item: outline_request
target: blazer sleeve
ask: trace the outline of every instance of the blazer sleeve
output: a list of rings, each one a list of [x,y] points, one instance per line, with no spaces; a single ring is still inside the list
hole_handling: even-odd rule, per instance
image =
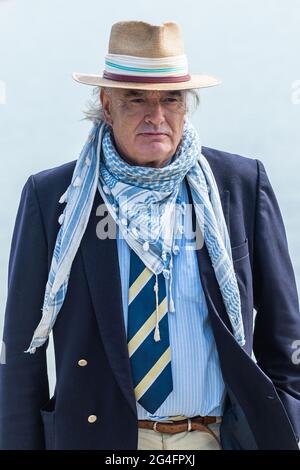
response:
[[[277,200],[264,166],[260,160],[256,160],[258,169],[257,198],[253,256],[254,306],[257,312],[255,320],[253,351],[258,365],[272,381],[285,408],[298,439],[300,435],[300,363],[293,359],[295,355],[295,342],[300,339],[300,324],[299,303],[295,277],[289,253],[287,238],[283,220]]]
[[[23,352],[28,348],[34,331],[42,315],[41,309],[48,275],[47,268],[47,244],[34,184],[34,177],[30,176],[24,186],[22,191],[14,227],[9,258],[8,275],[8,289],[5,313],[0,371],[0,449],[45,449],[45,444],[40,409],[49,399],[46,352],[48,341],[33,354]]]

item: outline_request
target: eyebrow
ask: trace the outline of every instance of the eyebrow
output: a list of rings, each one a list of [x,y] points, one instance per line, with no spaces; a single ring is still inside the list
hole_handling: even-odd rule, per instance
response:
[[[145,91],[141,90],[129,90],[125,92],[124,97],[139,96],[143,96],[145,93]],[[182,92],[179,90],[170,90],[169,92],[168,90],[166,94],[176,96],[182,96]]]

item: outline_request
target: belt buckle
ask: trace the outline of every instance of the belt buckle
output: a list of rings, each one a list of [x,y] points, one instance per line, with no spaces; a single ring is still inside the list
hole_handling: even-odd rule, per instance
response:
[[[168,420],[164,420],[154,421],[154,423],[152,429],[153,430],[159,433],[160,431],[159,432],[156,428],[157,424],[173,423],[173,421],[169,419],[170,420],[166,419]]]
[[[157,430],[156,427],[159,422],[160,421],[155,421],[153,425],[153,428],[152,428],[154,431],[159,433],[160,431]]]

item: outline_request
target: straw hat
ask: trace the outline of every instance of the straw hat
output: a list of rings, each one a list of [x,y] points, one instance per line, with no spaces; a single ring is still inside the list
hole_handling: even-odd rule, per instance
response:
[[[179,25],[174,22],[166,22],[161,25],[155,25],[140,21],[121,21],[112,25],[110,36],[108,53],[105,58],[105,69],[102,75],[73,72],[72,77],[78,82],[89,85],[150,90],[186,89],[208,87],[220,84],[220,80],[214,76],[201,74],[190,74],[188,70],[188,62],[184,50],[184,45]]]

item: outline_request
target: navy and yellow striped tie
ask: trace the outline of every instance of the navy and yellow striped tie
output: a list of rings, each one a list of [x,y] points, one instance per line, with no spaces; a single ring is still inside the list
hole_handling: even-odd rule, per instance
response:
[[[149,412],[154,413],[170,394],[173,388],[171,364],[171,354],[169,338],[168,314],[165,279],[162,273],[156,276],[149,270],[135,252],[130,250],[130,273],[128,307],[128,317],[127,340],[136,400]],[[155,325],[159,326],[160,337],[154,338]],[[156,316],[157,310],[159,323],[157,325]],[[159,288],[155,293],[155,287]]]

